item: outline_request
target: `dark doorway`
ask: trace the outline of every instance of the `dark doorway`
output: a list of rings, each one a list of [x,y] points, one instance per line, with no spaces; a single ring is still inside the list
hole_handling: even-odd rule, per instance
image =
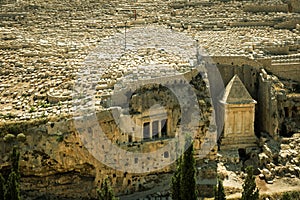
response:
[[[131,143],[132,141],[132,135],[128,135],[128,142]]]
[[[143,124],[143,139],[146,140],[144,139],[149,139],[150,137],[150,122],[147,122]]]
[[[243,148],[239,148],[238,150],[240,161],[241,161],[245,162],[248,158],[247,157],[246,150]]]
[[[166,119],[165,119],[161,121],[161,127],[162,127],[161,131],[162,137],[166,137],[167,135],[167,124],[168,120]]]
[[[152,124],[152,137],[154,138],[158,138],[159,136],[159,121],[154,121]]]

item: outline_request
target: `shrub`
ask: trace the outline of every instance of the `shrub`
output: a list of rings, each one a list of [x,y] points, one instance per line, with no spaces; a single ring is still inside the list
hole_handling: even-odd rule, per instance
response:
[[[26,137],[24,133],[21,133],[17,135],[17,140],[21,142],[22,142],[26,141]]]
[[[100,200],[117,200],[117,199],[114,195],[113,191],[107,178],[101,183],[101,188],[97,190],[98,198]]]
[[[3,139],[5,142],[12,142],[14,140],[15,136],[16,135],[10,134],[6,134]]]

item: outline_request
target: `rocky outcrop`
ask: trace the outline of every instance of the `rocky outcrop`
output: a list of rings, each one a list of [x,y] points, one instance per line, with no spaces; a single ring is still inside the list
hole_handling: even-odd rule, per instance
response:
[[[260,178],[265,179],[267,183],[272,183],[272,180],[276,177],[289,177],[291,178],[300,177],[299,158],[299,154],[300,150],[297,145],[299,141],[299,134],[295,134],[290,138],[281,138],[281,141],[276,141],[269,136],[264,134],[261,138],[261,142],[263,142],[262,151],[259,155],[259,165],[261,173]]]
[[[96,159],[91,154],[85,147],[80,138],[73,124],[73,120],[69,118],[61,118],[63,119],[44,120],[19,123],[13,123],[6,126],[1,125],[1,148],[0,171],[5,174],[9,171],[9,153],[16,144],[21,154],[20,161],[21,183],[21,193],[23,198],[30,199],[44,198],[57,199],[91,199],[95,197],[97,188],[103,179],[107,176],[111,180],[113,187],[117,194],[124,194],[147,188],[146,182],[150,180],[149,177],[159,182],[160,172],[155,172],[155,175],[147,174],[136,175],[118,171],[106,166]],[[4,141],[3,137],[16,126],[18,126],[18,131],[22,130],[26,140],[18,141],[16,137],[9,141]],[[103,121],[102,123],[110,123]]]
[[[96,139],[97,133],[93,133],[92,128],[86,131],[91,138],[82,138],[80,128],[74,124],[77,122],[70,116],[62,116],[59,118],[45,118],[38,120],[34,120],[19,122],[11,122],[3,123],[0,128],[1,136],[0,141],[1,147],[0,172],[9,171],[9,153],[16,144],[21,154],[20,162],[21,180],[21,192],[23,197],[29,199],[40,198],[90,199],[95,198],[97,188],[105,177],[109,178],[116,193],[120,195],[130,194],[136,191],[148,190],[156,186],[153,182],[158,183],[165,180],[160,178],[164,176],[164,173],[172,171],[172,165],[166,167],[158,170],[140,174],[129,173],[125,171],[119,171],[103,164],[102,162],[95,158],[92,149],[88,149],[85,142]],[[216,165],[213,161],[217,151],[213,139],[215,129],[209,126],[211,111],[211,105],[210,100],[205,82],[200,74],[193,78],[191,82],[201,105],[201,118],[195,138],[195,151],[203,155],[197,162],[199,166],[197,178],[198,179],[199,189],[205,188],[212,190],[215,183],[216,173]],[[109,140],[115,145],[125,150],[132,151],[153,151],[162,147],[169,142],[163,140],[135,143],[128,141],[124,143],[120,144],[122,133],[115,121],[115,115],[118,109],[112,108],[96,112],[97,121]],[[152,106],[152,98],[160,98],[159,93],[151,93],[151,91],[157,87],[149,87],[146,92],[136,92],[132,106],[132,112],[144,112],[146,108]],[[178,105],[172,101],[172,94],[167,99],[163,89],[161,98],[165,101],[163,105],[167,109],[176,110]],[[116,153],[110,154],[110,159],[123,160],[127,157],[121,157]],[[139,110],[141,104],[135,104],[134,101],[147,96],[147,101],[143,99],[142,110]],[[177,124],[181,124],[176,117],[172,116]],[[107,148],[106,144],[97,144],[103,148]],[[162,155],[168,160],[169,155]],[[149,163],[149,165],[155,165],[155,163]],[[158,163],[162,161],[157,158]],[[91,122],[87,121],[85,123],[89,124]],[[162,194],[162,198],[167,197]]]

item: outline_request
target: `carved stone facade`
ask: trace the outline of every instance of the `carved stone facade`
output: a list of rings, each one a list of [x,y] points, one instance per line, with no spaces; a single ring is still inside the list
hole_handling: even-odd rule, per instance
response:
[[[256,146],[255,142],[256,138],[254,130],[255,108],[256,101],[252,99],[251,95],[250,95],[240,79],[236,74],[228,84],[225,89],[220,101],[221,105],[221,110],[224,115],[224,127],[223,132],[222,145],[221,149],[234,149],[252,147]]]
[[[171,111],[167,111],[162,107],[158,106],[139,114],[136,114],[132,116],[128,115],[120,115],[121,126],[124,127],[124,136],[119,138],[122,143],[140,142],[153,140],[158,139],[164,139],[175,136],[175,131],[176,125],[173,124],[172,115]]]

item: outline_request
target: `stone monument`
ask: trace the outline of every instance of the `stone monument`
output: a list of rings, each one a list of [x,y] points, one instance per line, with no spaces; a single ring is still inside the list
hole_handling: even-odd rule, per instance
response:
[[[221,111],[224,116],[224,126],[221,144],[221,150],[230,150],[245,149],[251,147],[255,147],[256,138],[254,130],[255,108],[256,101],[253,99],[240,79],[236,74],[228,84],[222,94],[220,102]]]

